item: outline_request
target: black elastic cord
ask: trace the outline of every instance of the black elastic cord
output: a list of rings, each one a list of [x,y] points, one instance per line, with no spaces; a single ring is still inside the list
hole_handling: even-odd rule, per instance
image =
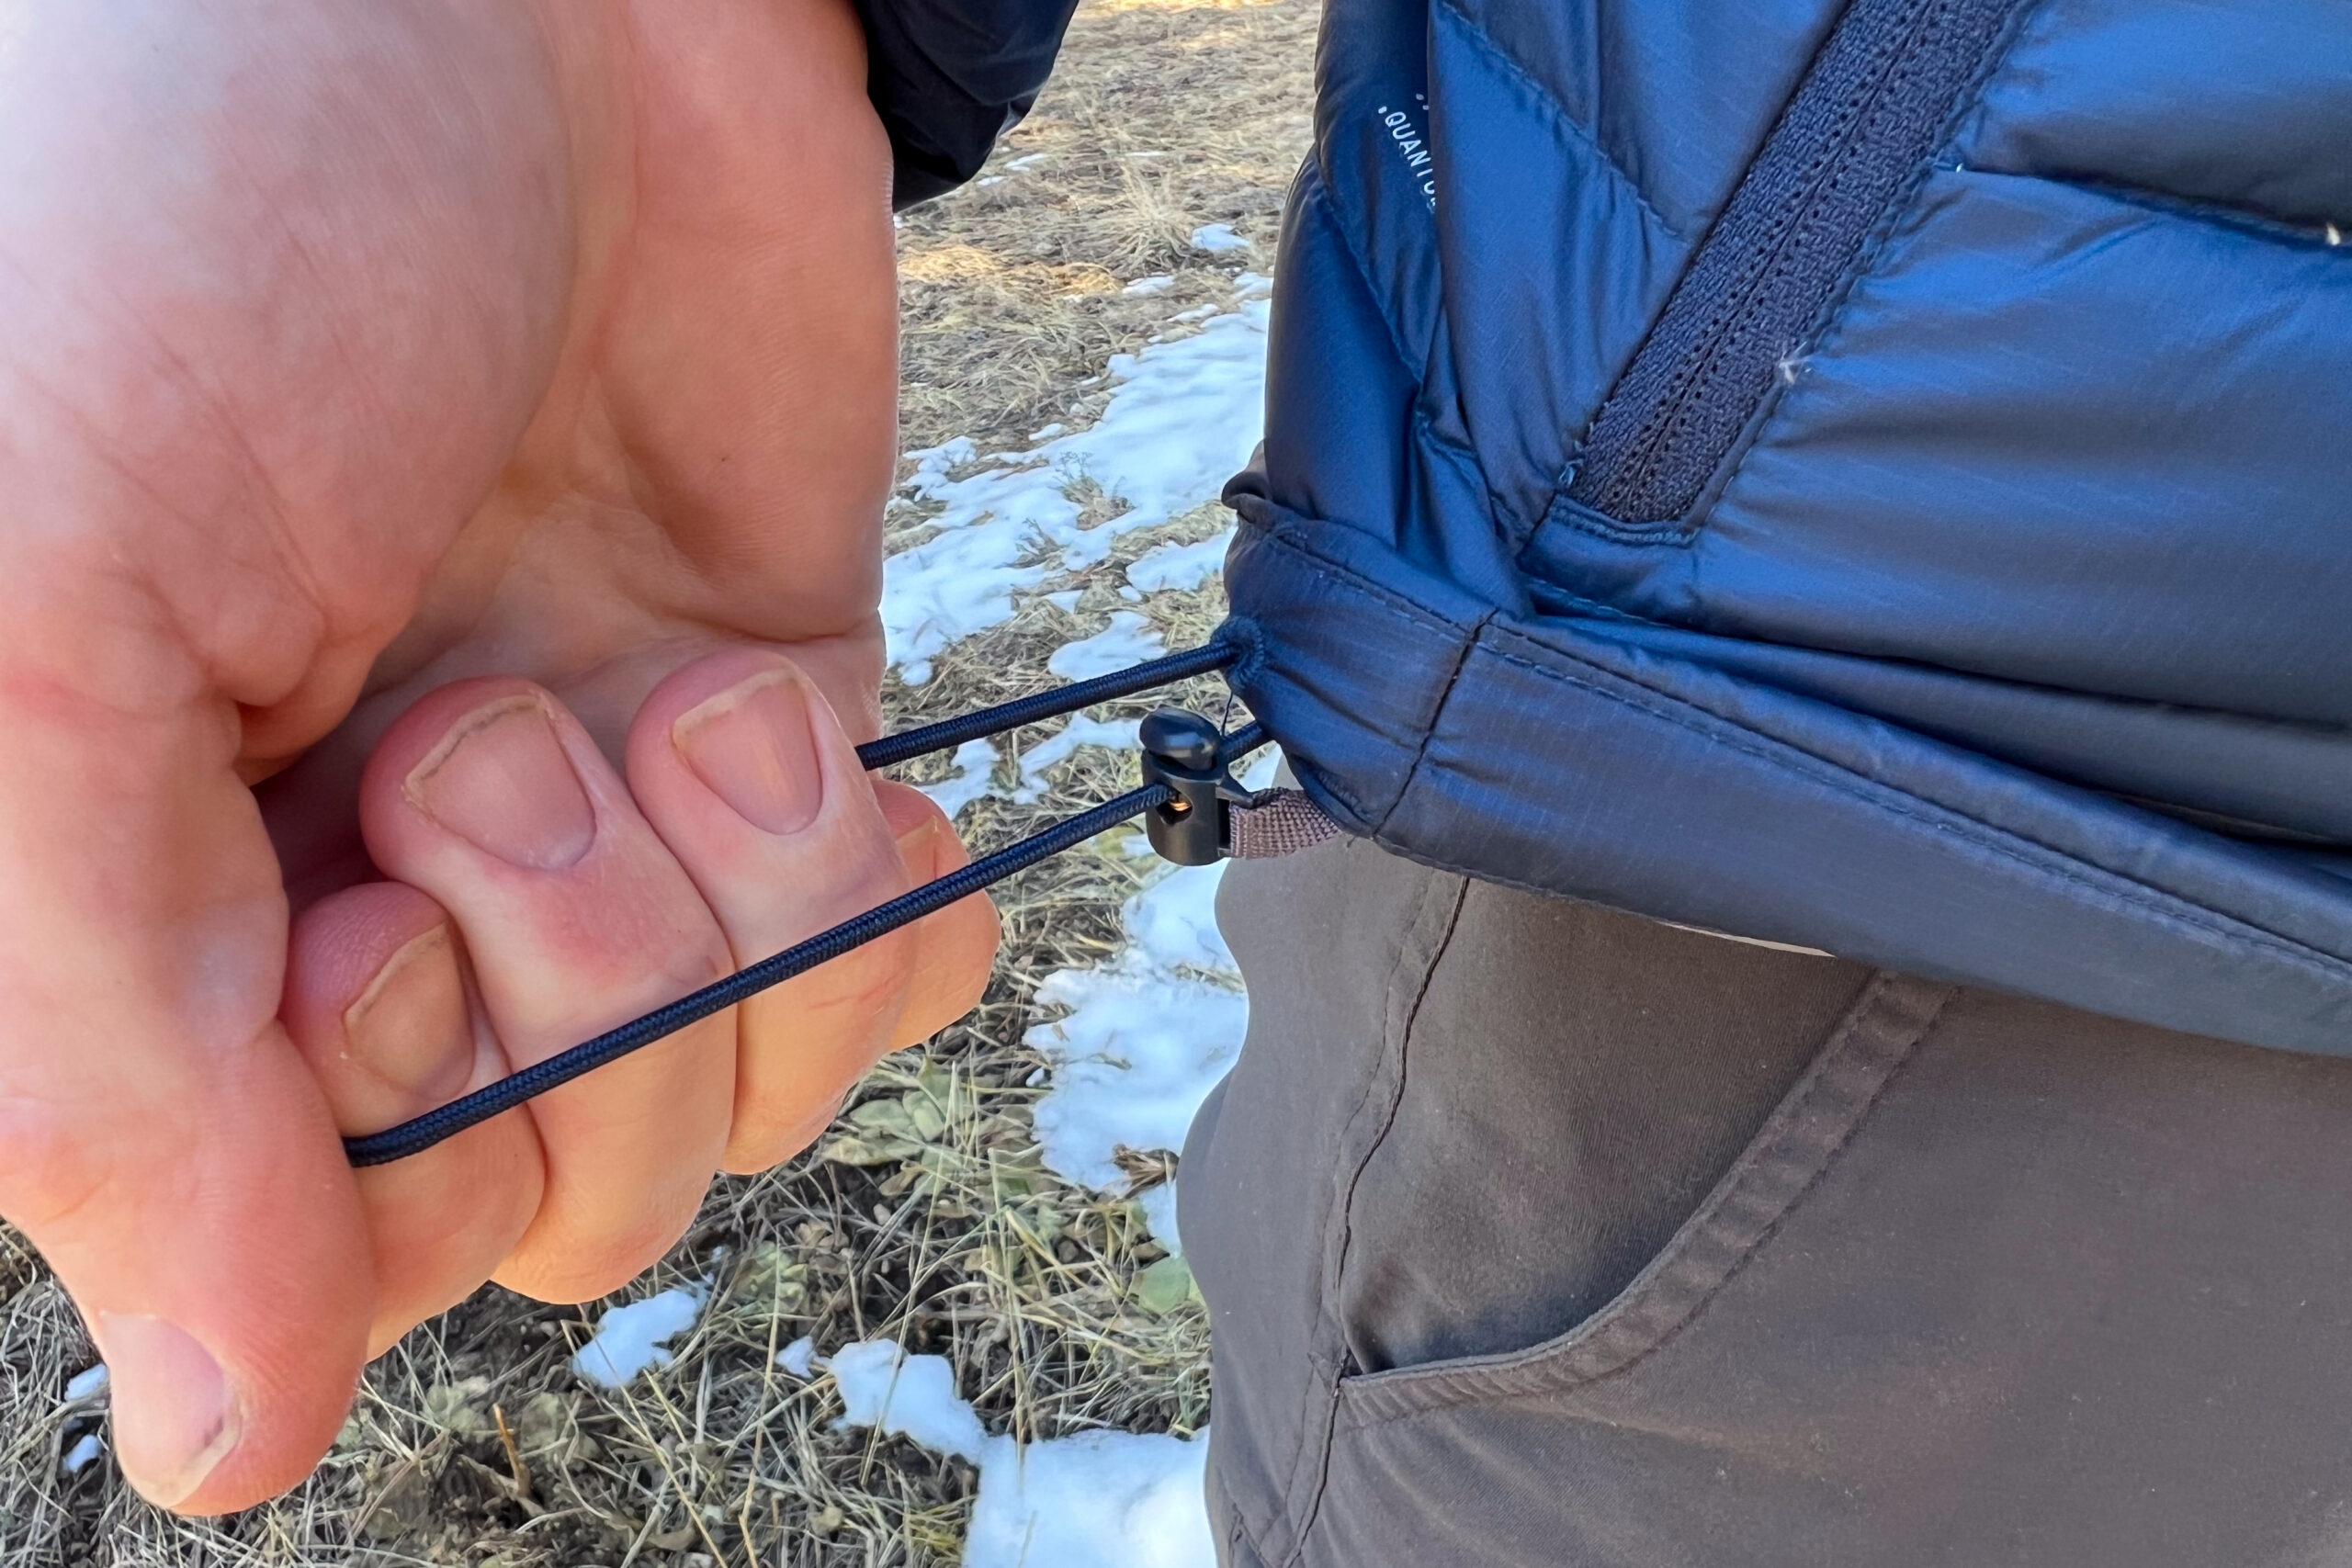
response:
[[[1225,736],[1220,748],[1228,763],[1267,744],[1269,737],[1262,723],[1254,720],[1242,728]]]
[[[940,909],[1173,797],[1167,785],[1145,785],[1000,850],[665,1006],[403,1123],[344,1143],[354,1167],[379,1165],[413,1155],[495,1115]]]
[[[345,1154],[353,1167],[371,1167],[407,1157],[672,1033],[962,899],[1174,797],[1165,784],[1148,784],[1059,822],[684,997],[436,1109],[379,1133],[345,1140]],[[1264,743],[1263,727],[1254,722],[1228,738],[1227,754],[1237,758]]]
[[[1121,671],[876,739],[856,749],[860,762],[870,771],[905,761],[1003,731],[1228,667],[1240,658],[1241,648],[1228,641],[1213,642]]]

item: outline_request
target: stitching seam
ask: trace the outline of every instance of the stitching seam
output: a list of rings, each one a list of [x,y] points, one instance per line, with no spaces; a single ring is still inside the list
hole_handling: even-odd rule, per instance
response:
[[[2037,874],[2065,881],[2109,900],[2133,906],[2157,918],[2233,942],[2247,942],[2322,979],[2340,985],[2352,966],[2345,959],[2233,916],[2205,910],[2185,899],[2080,859],[2072,852],[1928,801],[1893,784],[1866,781],[1898,800],[1881,799],[1856,785],[1861,777],[1842,764],[1775,737],[1769,737],[1693,703],[1525,637],[1511,628],[1498,626],[1494,630],[1592,670],[1608,680],[1620,681],[1670,706],[1654,705],[1557,668],[1488,644],[1492,656],[1642,712],[1710,741],[1784,770],[1803,772],[1792,759],[1802,759],[1830,774],[1818,780],[1875,809],[1891,813],[1944,832],[1963,831],[1977,848],[2012,861]],[[1740,739],[1718,734],[1687,716],[1695,712],[1737,730]],[[2027,845],[2068,864],[2046,865],[2012,846]],[[2067,867],[2080,866],[2117,884],[2112,886]],[[1909,800],[1942,815],[1904,806]]]
[[[2352,248],[2326,243],[2320,230],[2325,220],[2298,220],[2254,207],[2180,195],[2157,187],[2138,186],[2092,175],[1970,164],[1963,169],[1967,175],[2038,184],[2103,198],[2198,229],[2213,230],[2296,253],[2320,252],[2339,265],[2352,265]]]
[[[1348,1214],[1361,1162],[1356,1171],[1348,1173],[1343,1186],[1339,1179],[1342,1173],[1335,1170],[1331,1206],[1325,1221],[1326,1231],[1336,1225],[1338,1236],[1328,1244],[1322,1274],[1335,1282],[1344,1265],[1350,1224]],[[1310,1369],[1299,1427],[1299,1442],[1287,1467],[1292,1478],[1284,1489],[1285,1503],[1302,1461],[1306,1461],[1314,1397],[1324,1385],[1318,1364]],[[1414,921],[1408,924],[1399,938],[1390,971],[1383,984],[1382,1027],[1385,1032],[1400,976],[1407,966]],[[1324,1456],[1313,1482],[1314,1495],[1308,1503],[1305,1521],[1298,1527],[1298,1542],[1284,1559],[1285,1567],[1296,1559],[1319,1503],[1328,1471],[1329,1433],[1330,1412],[1328,1402],[1324,1416],[1325,1435]],[[1380,1084],[1380,1063],[1376,1061],[1341,1129],[1345,1140],[1374,1107]],[[1318,1331],[1329,1325],[1329,1297],[1318,1305],[1317,1327]],[[1388,1114],[1393,1120],[1393,1102]]]
[[[1321,1374],[1321,1358],[1311,1345],[1301,1392],[1297,1439],[1282,1469],[1283,1478],[1276,1490],[1277,1509],[1271,1521],[1288,1530],[1294,1512],[1291,1498],[1299,1486],[1298,1473],[1308,1456],[1317,1393],[1331,1385]],[[1281,1560],[1283,1568],[1295,1562],[1319,1502],[1328,1473],[1330,1420],[1336,1399],[1327,1400],[1323,1415],[1324,1442],[1313,1482],[1306,1521],[1295,1529],[1296,1546]],[[1336,1220],[1341,1234],[1337,1244],[1324,1240],[1325,1266],[1317,1271],[1319,1295],[1324,1276],[1331,1273],[1345,1249],[1346,1207],[1352,1191],[1352,1177],[1345,1192],[1334,1190],[1320,1229],[1326,1238]],[[1400,976],[1410,954],[1410,937],[1420,918],[1419,908],[1398,939],[1389,973],[1382,983],[1382,1027],[1385,1032]],[[1375,1061],[1351,1110],[1341,1124],[1341,1138],[1346,1139],[1374,1104],[1380,1082],[1379,1061]],[[1254,1530],[1250,1537],[1252,1549],[1262,1562],[1274,1561]],[[1328,1303],[1318,1302],[1315,1327],[1318,1335],[1327,1325]],[[1227,1498],[1236,1520],[1240,1522],[1243,1512],[1237,1498]],[[1429,895],[1426,886],[1421,895],[1424,905]],[[1333,1171],[1335,1188],[1341,1172]]]
[[[1267,542],[1295,553],[1308,570],[1327,578],[1339,581],[1377,601],[1381,607],[1404,619],[1449,635],[1467,636],[1475,627],[1442,615],[1357,572],[1354,569],[1316,551],[1302,536],[1303,531],[1284,519],[1275,518],[1255,525]],[[1482,615],[1480,625],[1488,617]]]
[[[1443,925],[1416,981],[1412,999],[1396,1034],[1395,1076],[1378,1129],[1349,1172],[1339,1207],[1340,1233],[1330,1274],[1335,1300],[1325,1302],[1324,1319],[1336,1325],[1332,1308],[1344,1276],[1352,1240],[1352,1202],[1363,1176],[1389,1136],[1406,1089],[1414,1030],[1433,978],[1456,937],[1469,884],[1467,879],[1455,874]],[[1299,1529],[1298,1540],[1282,1568],[1295,1568],[1307,1548],[1328,1489],[1331,1450],[1340,1406],[1342,1378],[1333,1380],[1325,1412],[1325,1438],[1312,1497]],[[1400,942],[1397,964],[1391,973],[1389,986],[1392,991],[1408,958],[1406,944]],[[1371,1101],[1368,1091],[1351,1123]]]
[[[2082,860],[2072,852],[1919,797],[1894,784],[1867,781],[1891,800],[1857,786],[1863,780],[1844,764],[1750,728],[1735,719],[1535,640],[1491,615],[1481,623],[1482,638],[1494,657],[1676,726],[1709,742],[1826,784],[1869,807],[1923,824],[1938,832],[1963,834],[1972,845],[2043,876],[2072,884],[2110,903],[2139,909],[2161,920],[2233,942],[2249,942],[2318,980],[2339,986],[2352,971],[2352,961],[2233,916],[2204,909],[2182,897]],[[1270,525],[1267,538],[1296,554],[1307,570],[1366,589],[1368,596],[1390,598],[1346,569],[1273,532]],[[1515,654],[1496,644],[1503,637],[1595,672],[1601,679],[1623,682],[1657,700],[1646,703],[1535,658]],[[1556,897],[1558,890],[1504,874],[1482,871],[1481,880]],[[1422,852],[1374,832],[1376,842],[1423,863],[1437,864]],[[1690,717],[1696,713],[1736,731],[1738,738],[1720,734]],[[2027,845],[2065,864],[2051,865],[2012,846]],[[2097,874],[2098,880],[2068,866]]]
[[[1337,784],[1321,770],[1315,770],[1316,783],[1340,800],[1371,834],[1377,834],[1418,773],[1437,722],[1475,644],[1478,631],[1491,617],[1491,613],[1468,627],[1435,615],[1315,552],[1292,536],[1288,525],[1278,520],[1251,523],[1267,547],[1283,549],[1311,574],[1340,581],[1374,601],[1374,606],[1409,626],[1460,640],[1453,664],[1408,766],[1406,777],[1388,805],[1376,816],[1367,810],[1354,793]]]
[[[1692,237],[1678,224],[1668,221],[1626,169],[1595,140],[1593,136],[1550,88],[1492,39],[1481,26],[1450,0],[1438,0],[1431,9],[1450,16],[1462,28],[1471,45],[1532,96],[1569,140],[1589,152],[1669,238],[1688,246]]]
[[[1387,821],[1409,793],[1419,777],[1430,746],[1479,637],[1480,630],[1494,617],[1492,612],[1466,630],[1456,658],[1433,706],[1430,721],[1423,730],[1406,775],[1380,820],[1372,825],[1375,834],[1385,829]]]
[[[1453,623],[1436,618],[1385,592],[1373,591],[1366,593],[1376,602],[1371,606],[1418,630],[1436,629],[1442,635],[1462,637],[1465,657],[1470,636]],[[1290,552],[1312,573],[1341,577],[1351,586],[1372,591],[1372,586],[1279,532],[1280,524],[1254,524],[1266,544]],[[1338,798],[1356,819],[1377,831],[1376,820],[1384,822],[1394,803],[1375,819],[1355,793],[1328,776],[1323,770],[1315,770],[1316,784]],[[1457,657],[1455,669],[1458,675],[1461,659]],[[1418,765],[1419,751],[1417,748],[1414,765]]]
[[[1334,186],[1322,173],[1319,150],[1314,187],[1306,194],[1339,240],[1340,251],[1347,257],[1384,327],[1396,362],[1415,386],[1415,402],[1418,406],[1425,383],[1426,366],[1417,367],[1408,353],[1402,328],[1391,310],[1389,299],[1376,283],[1368,259],[1361,248],[1355,225],[1343,213]]]

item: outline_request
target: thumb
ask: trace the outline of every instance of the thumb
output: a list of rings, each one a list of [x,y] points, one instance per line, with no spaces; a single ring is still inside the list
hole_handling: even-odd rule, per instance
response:
[[[278,870],[252,795],[234,775],[239,717],[232,703],[203,697],[195,673],[123,648],[117,624],[104,655],[28,670],[16,636],[0,672],[0,1213],[28,1234],[71,1292],[110,1371],[117,1453],[126,1477],[153,1502],[190,1512],[219,1512],[255,1503],[301,1479],[333,1440],[363,1360],[372,1288],[357,1195],[321,1096],[276,1018],[288,927]],[[95,666],[109,671],[105,703],[74,683]]]

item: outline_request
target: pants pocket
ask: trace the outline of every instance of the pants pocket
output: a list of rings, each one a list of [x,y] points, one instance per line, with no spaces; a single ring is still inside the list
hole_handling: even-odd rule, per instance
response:
[[[1830,1565],[2198,1568],[2352,1562],[2352,1062],[2232,1046],[2005,996],[1882,976],[1694,1215],[1611,1302],[1562,1335],[1528,1348],[1340,1379],[1317,1504],[1297,1568],[1461,1562],[1645,1568],[1820,1568]]]
[[[1323,1487],[1301,1562],[1356,1568],[1452,1560],[1498,1565],[1817,1564],[1818,1538],[1782,1557],[1770,1542],[1776,1533],[1802,1543],[1823,1499],[1802,1495],[1838,1486],[1833,1465],[1809,1477],[1806,1425],[1778,1420],[1787,1366],[1753,1348],[1783,1337],[1776,1302],[1737,1299],[1730,1288],[1760,1255],[1781,1244],[1824,1178],[1865,1132],[1871,1111],[1928,1032],[1951,989],[1918,979],[1875,976],[1811,1064],[1686,1223],[1612,1299],[1563,1334],[1521,1349],[1462,1357],[1345,1377],[1338,1382]],[[1815,1354],[1800,1332],[1782,1340],[1792,1356]]]
[[[1219,912],[1250,988],[1250,1034],[1237,1069],[1195,1124],[1181,1168],[1182,1227],[1214,1322],[1217,1519],[1270,1563],[1291,1563],[1320,1494],[1339,1382],[1347,1372],[1464,1361],[1528,1345],[1589,1317],[1659,1253],[1805,1074],[1872,979],[1866,967],[1697,935],[1593,907],[1472,883],[1349,843],[1229,873]]]
[[[1558,1337],[1522,1350],[1465,1357],[1353,1376],[1342,1381],[1339,1428],[1349,1432],[1448,1406],[1574,1390],[1627,1370],[1681,1332],[1789,1215],[1854,1136],[1879,1094],[1923,1036],[1951,988],[1905,976],[1875,976],[1838,1031],[1713,1191],[1651,1261],[1604,1307]]]

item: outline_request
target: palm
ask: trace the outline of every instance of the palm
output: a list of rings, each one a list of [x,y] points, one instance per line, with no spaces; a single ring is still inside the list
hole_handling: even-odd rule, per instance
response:
[[[862,99],[862,59],[848,18],[819,9],[794,18],[763,8],[550,5],[540,38],[517,38],[517,63],[540,56],[550,90],[530,111],[562,122],[497,137],[469,183],[569,186],[571,222],[551,204],[482,202],[475,243],[437,255],[420,292],[459,301],[481,291],[483,256],[549,250],[571,263],[569,310],[526,350],[547,368],[494,392],[455,378],[418,400],[419,412],[437,424],[474,400],[471,432],[514,432],[493,491],[466,515],[418,516],[404,540],[417,581],[364,568],[350,574],[350,609],[329,643],[398,625],[352,709],[308,764],[272,790],[272,821],[298,893],[334,886],[356,863],[348,793],[374,733],[423,692],[468,674],[526,674],[554,687],[612,749],[647,689],[714,641],[748,637],[794,645],[852,728],[872,727],[880,653],[873,618],[878,511],[890,464],[895,334],[884,145]],[[325,660],[300,694],[254,716],[244,749],[256,772],[309,741],[323,713],[316,687],[342,672]],[[290,384],[257,418],[285,427],[315,416],[302,387]],[[445,457],[449,489],[481,471],[481,456]],[[560,137],[575,150],[561,175],[543,163]],[[372,287],[354,300],[362,312],[380,310]],[[311,525],[329,532],[350,525],[329,513]]]

